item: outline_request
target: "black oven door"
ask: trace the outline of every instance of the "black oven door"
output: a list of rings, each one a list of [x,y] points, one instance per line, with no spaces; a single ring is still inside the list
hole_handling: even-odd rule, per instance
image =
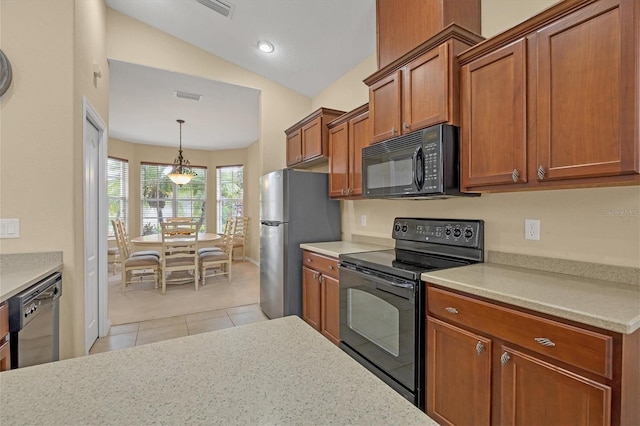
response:
[[[415,404],[417,404],[418,375],[416,371],[416,334],[419,330],[416,326],[417,306],[419,302],[420,287],[417,282],[391,276],[364,268],[342,263],[340,271],[340,330],[341,346],[344,350]]]

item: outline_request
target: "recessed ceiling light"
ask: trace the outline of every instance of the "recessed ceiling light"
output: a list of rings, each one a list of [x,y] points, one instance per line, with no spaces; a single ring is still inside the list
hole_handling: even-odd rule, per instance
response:
[[[262,41],[258,42],[258,47],[262,52],[267,53],[271,53],[274,51],[274,47],[273,44],[267,41]]]

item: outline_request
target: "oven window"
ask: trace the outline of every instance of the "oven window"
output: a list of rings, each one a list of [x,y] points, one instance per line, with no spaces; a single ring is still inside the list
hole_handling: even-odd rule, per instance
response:
[[[349,288],[347,293],[348,315],[347,321],[348,327],[368,340],[396,357],[400,354],[400,341],[399,337],[400,323],[400,312],[396,307],[382,299],[369,293],[353,288]]]

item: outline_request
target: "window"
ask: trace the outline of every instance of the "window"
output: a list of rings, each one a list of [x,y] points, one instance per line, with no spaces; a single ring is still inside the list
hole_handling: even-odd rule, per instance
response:
[[[217,232],[222,234],[227,218],[232,217],[243,216],[243,166],[226,166],[217,168]]]
[[[174,217],[191,217],[199,220],[201,224],[200,231],[205,232],[206,192],[206,186],[207,168],[190,166],[190,168],[198,174],[187,184],[180,187],[172,182],[167,176],[173,165],[167,164],[141,163],[141,235],[155,234],[159,232],[159,224],[163,218]]]
[[[120,219],[124,221],[126,228],[128,224],[128,161],[112,157],[108,157],[107,164],[107,188],[108,210],[108,218],[109,222],[107,227],[108,231],[108,236],[114,236],[114,232],[111,221],[115,219]]]

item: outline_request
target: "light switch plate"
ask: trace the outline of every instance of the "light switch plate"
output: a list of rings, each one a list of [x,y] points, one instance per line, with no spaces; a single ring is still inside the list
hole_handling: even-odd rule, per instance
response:
[[[365,215],[361,215],[360,221],[361,227],[366,227],[367,225],[367,216]]]
[[[20,219],[0,219],[0,238],[20,238]]]

